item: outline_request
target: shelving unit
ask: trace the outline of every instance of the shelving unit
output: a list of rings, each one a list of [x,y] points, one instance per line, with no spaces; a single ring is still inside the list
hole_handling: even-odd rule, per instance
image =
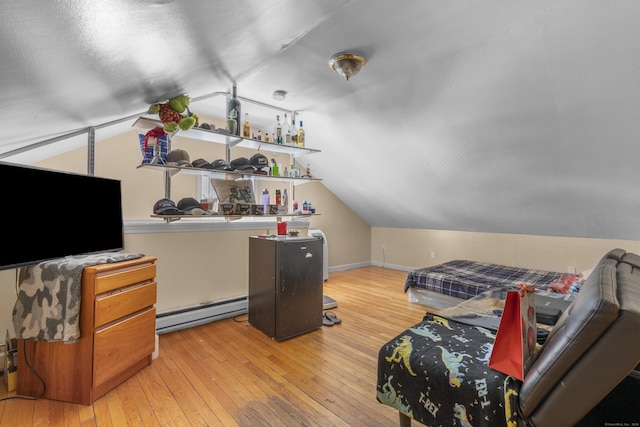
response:
[[[321,179],[303,176],[299,177],[278,176],[230,171],[222,171],[184,166],[149,164],[141,164],[136,168],[164,173],[165,179],[165,197],[170,199],[170,192],[171,178],[178,174],[196,175],[206,177],[228,179],[250,179],[257,199],[259,195],[256,190],[258,181],[275,181],[288,183],[291,187],[290,198],[295,199],[295,186],[315,181],[321,181]],[[243,138],[235,135],[229,135],[226,130],[210,130],[199,128],[193,128],[187,131],[179,131],[174,135],[219,144],[226,146],[226,161],[230,160],[230,149],[238,147],[258,150],[262,152],[266,152],[289,155],[292,165],[293,160],[301,156],[320,152],[320,150],[292,145],[288,145]],[[226,221],[230,221],[250,217],[258,218],[283,217],[309,217],[320,214],[289,212],[276,215],[224,215],[220,214],[208,215],[150,215],[155,218],[163,218],[167,223],[185,218],[222,218]],[[134,122],[133,127],[145,132],[157,127],[162,127],[162,122],[157,119],[146,117],[140,117]]]
[[[262,141],[251,139],[247,139],[237,136],[229,135],[226,131],[216,130],[210,130],[198,128],[193,128],[187,131],[178,131],[176,135],[184,137],[226,145],[230,148],[237,147],[268,151],[274,153],[282,153],[291,155],[295,158],[309,154],[318,153],[321,151],[308,148]],[[162,123],[160,120],[144,117],[140,117],[134,122],[133,127],[144,131],[148,131],[156,127],[162,127]]]

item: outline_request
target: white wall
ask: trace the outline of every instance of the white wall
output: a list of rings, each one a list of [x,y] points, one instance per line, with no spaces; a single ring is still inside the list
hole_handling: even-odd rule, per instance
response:
[[[578,273],[593,267],[606,252],[615,248],[622,248],[629,252],[640,253],[640,241],[557,237],[488,233],[373,227],[371,238],[371,259],[373,264],[400,269],[410,269],[430,266],[455,259],[466,259],[561,272],[567,272],[569,266],[575,267]],[[436,259],[431,259],[431,252],[435,252]],[[386,248],[383,255],[382,245]]]

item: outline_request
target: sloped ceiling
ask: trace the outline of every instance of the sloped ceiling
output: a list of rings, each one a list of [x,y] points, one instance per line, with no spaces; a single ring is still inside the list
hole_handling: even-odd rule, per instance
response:
[[[640,31],[637,24],[640,2],[633,0],[602,1],[418,0],[272,0],[268,1],[74,0],[45,2],[26,0],[4,4],[0,12],[0,113],[5,124],[0,140],[0,160],[28,163],[87,142],[82,130],[96,125],[98,140],[129,129],[134,119],[102,126],[144,112],[149,105],[185,92],[193,98],[192,110],[203,116],[222,117],[225,97],[211,95],[228,91],[235,80],[241,96],[298,111],[307,132],[307,145],[323,152],[302,159],[333,193],[373,226],[640,240]],[[361,73],[347,82],[328,68],[329,57],[344,50],[361,53],[369,60]],[[253,126],[270,129],[273,118],[251,113]],[[287,100],[277,104],[270,96],[276,88],[288,91]],[[79,136],[48,144],[49,139],[78,130]]]

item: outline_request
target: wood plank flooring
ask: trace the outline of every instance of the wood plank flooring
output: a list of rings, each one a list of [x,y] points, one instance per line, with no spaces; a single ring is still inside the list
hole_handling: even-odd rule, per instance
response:
[[[39,399],[35,400],[13,399],[0,401],[0,426],[192,426],[398,426],[398,412],[377,402],[375,396],[378,348],[403,330],[421,320],[427,308],[410,302],[402,291],[407,272],[377,267],[366,267],[346,271],[331,273],[323,292],[338,301],[338,308],[331,309],[343,322],[282,342],[276,342],[248,324],[247,315],[160,335],[159,357],[148,367],[89,406]],[[16,393],[7,393],[2,383],[0,387],[0,399]]]

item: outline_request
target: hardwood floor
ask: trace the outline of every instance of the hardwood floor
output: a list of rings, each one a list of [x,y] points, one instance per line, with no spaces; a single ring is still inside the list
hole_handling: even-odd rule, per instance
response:
[[[339,324],[320,329],[286,341],[276,342],[249,324],[245,315],[159,336],[159,357],[148,367],[89,406],[39,399],[35,400],[13,399],[0,401],[0,427],[41,425],[62,426],[308,426],[398,426],[398,412],[376,401],[376,376],[378,348],[405,329],[421,320],[427,308],[421,305],[409,303],[402,289],[407,272],[376,267],[365,267],[331,274],[323,292],[338,301],[338,307],[331,310],[343,321]],[[15,395],[0,385],[0,398]]]

